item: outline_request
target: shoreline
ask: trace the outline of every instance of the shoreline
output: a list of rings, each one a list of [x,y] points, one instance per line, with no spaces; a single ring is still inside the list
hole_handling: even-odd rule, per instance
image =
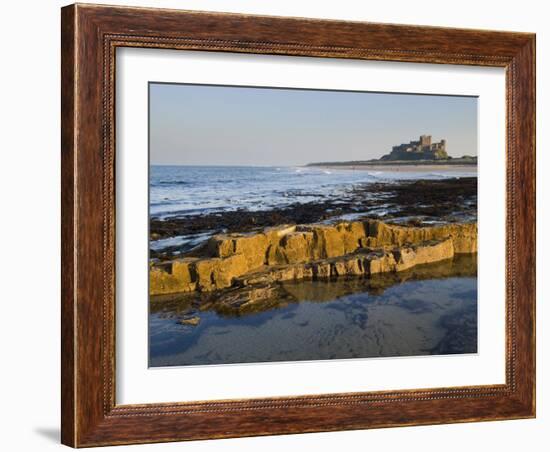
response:
[[[430,171],[451,172],[462,171],[477,175],[477,165],[455,164],[457,165],[449,164],[358,164],[354,165],[350,164],[327,164],[325,165],[308,165],[307,168],[315,168],[339,170],[377,171],[398,172],[421,172]]]

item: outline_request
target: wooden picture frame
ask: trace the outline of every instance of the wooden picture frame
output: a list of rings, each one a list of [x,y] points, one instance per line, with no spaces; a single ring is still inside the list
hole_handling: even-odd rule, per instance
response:
[[[73,447],[188,440],[462,422],[527,418],[535,417],[535,34],[228,14],[75,4],[62,9],[62,442]],[[122,406],[115,403],[115,133],[114,114],[115,50],[119,47],[138,47],[356,59],[503,67],[506,71],[506,195],[506,383],[501,385],[461,387],[200,402],[176,401],[172,403]]]

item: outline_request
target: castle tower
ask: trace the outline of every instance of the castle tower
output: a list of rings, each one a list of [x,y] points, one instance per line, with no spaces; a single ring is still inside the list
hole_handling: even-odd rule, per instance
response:
[[[421,135],[420,138],[420,146],[423,147],[427,146],[430,147],[431,145],[431,135]]]

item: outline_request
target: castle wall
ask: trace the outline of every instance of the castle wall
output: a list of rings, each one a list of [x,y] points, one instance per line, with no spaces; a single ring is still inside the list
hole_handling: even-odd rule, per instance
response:
[[[441,140],[440,142],[432,143],[431,139],[431,135],[421,135],[419,141],[411,141],[407,144],[402,144],[397,146],[393,146],[391,153],[382,157],[383,160],[423,160],[442,159],[448,157],[445,149],[446,145],[446,140]]]

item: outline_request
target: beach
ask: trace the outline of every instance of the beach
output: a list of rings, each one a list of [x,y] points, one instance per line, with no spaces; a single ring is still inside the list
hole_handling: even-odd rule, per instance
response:
[[[427,165],[397,167],[391,166],[347,168],[319,167],[152,167],[150,197],[150,365],[191,365],[292,360],[458,353],[476,352],[477,260],[477,177],[471,167]],[[392,337],[384,348],[376,347],[372,334]],[[334,310],[345,313],[343,319],[328,321]],[[421,304],[424,317],[418,315],[419,292],[427,293]],[[277,340],[277,331],[286,331],[286,341]],[[251,340],[263,345],[253,350],[246,344]],[[444,326],[459,324],[464,327],[457,340],[458,329]],[[223,347],[227,339],[241,346]],[[402,299],[394,306],[390,301],[399,295]],[[318,345],[304,348],[303,341]],[[336,333],[345,325],[346,334]]]
[[[459,172],[475,174],[477,173],[477,165],[451,164],[415,164],[411,161],[406,164],[390,164],[386,163],[372,164],[361,164],[329,165],[315,165],[315,167],[324,169],[335,170],[369,171],[381,171],[398,172],[417,173],[439,171],[437,172],[452,173]]]

